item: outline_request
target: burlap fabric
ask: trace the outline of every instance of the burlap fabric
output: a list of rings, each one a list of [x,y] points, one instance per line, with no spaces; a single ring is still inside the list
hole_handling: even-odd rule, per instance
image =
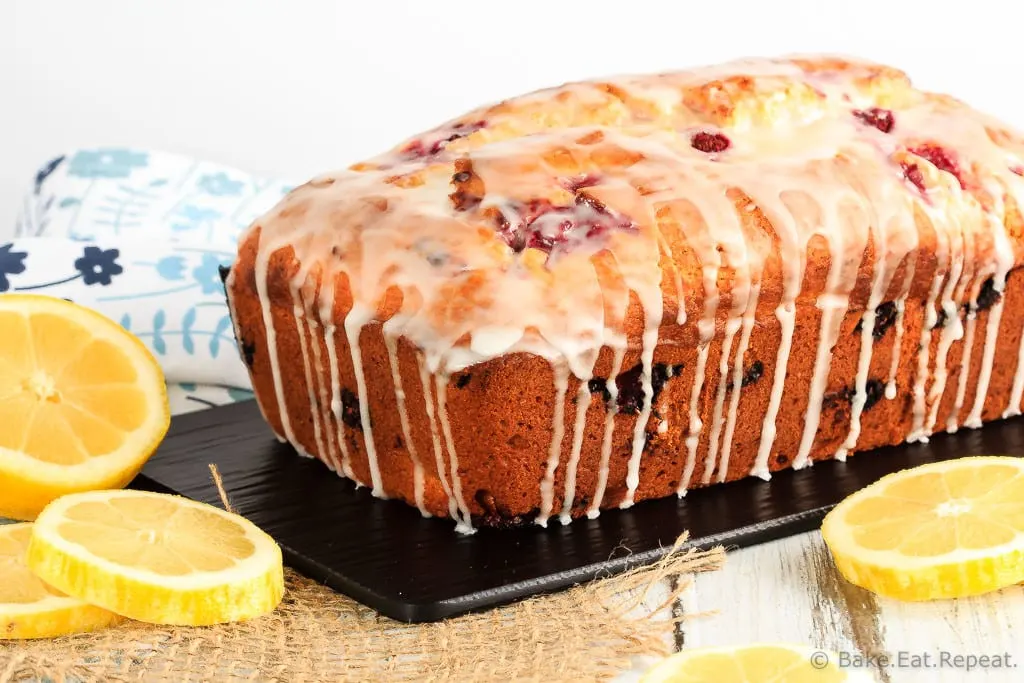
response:
[[[0,682],[172,681],[181,683],[200,681],[605,681],[630,668],[633,656],[668,654],[677,620],[669,609],[676,595],[686,588],[693,573],[720,568],[724,551],[679,551],[682,540],[658,563],[552,595],[542,596],[479,614],[469,615],[434,624],[410,625],[389,620],[352,600],[289,570],[285,600],[274,614],[246,623],[204,628],[166,628],[129,622],[102,632],[46,641],[0,643]],[[656,590],[674,576],[672,595]]]

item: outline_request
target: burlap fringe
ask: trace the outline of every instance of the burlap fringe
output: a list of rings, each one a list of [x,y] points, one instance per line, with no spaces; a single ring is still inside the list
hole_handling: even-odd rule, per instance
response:
[[[576,587],[557,594],[532,598],[512,605],[435,624],[409,625],[391,621],[350,599],[293,572],[286,572],[287,591],[283,604],[274,614],[246,623],[205,628],[168,628],[129,623],[97,633],[46,641],[0,643],[0,682],[172,681],[176,683],[211,681],[570,681],[607,680],[630,667],[633,656],[668,654],[677,620],[666,609],[686,589],[693,573],[719,569],[725,559],[723,550],[681,550],[685,535],[659,563]],[[680,577],[671,596],[651,605],[655,589],[672,576]]]

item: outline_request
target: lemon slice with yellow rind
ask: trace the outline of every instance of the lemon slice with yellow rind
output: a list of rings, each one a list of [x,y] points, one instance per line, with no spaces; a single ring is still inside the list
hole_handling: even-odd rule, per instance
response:
[[[66,493],[107,488],[121,488],[131,481],[162,439],[169,427],[169,408],[162,369],[140,340],[112,321],[90,309],[56,298],[36,295],[0,294],[0,426],[0,516],[31,521],[47,503]]]
[[[641,683],[865,683],[871,680],[864,670],[840,668],[838,658],[834,654],[800,645],[763,643],[731,647],[708,647],[683,650],[661,661],[643,676]]]
[[[273,539],[244,518],[182,497],[137,491],[98,491],[64,496],[45,508],[36,521],[27,555],[28,565],[41,579],[72,596],[139,621],[158,624],[195,626],[246,620],[274,611],[283,596],[283,568],[281,551]]]
[[[41,581],[30,571],[25,562],[25,555],[31,533],[31,524],[0,525],[0,639],[29,639],[54,637],[97,630],[121,621],[121,617],[110,612],[65,595]]]
[[[844,500],[826,516],[821,531],[839,572],[850,582],[878,594],[897,599],[916,601],[964,597],[986,593],[1024,582],[1024,459],[1004,456],[979,456],[934,463],[891,474]]]

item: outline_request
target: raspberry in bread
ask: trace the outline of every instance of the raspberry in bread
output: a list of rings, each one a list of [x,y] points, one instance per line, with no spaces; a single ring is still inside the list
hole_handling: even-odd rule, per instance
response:
[[[280,437],[381,497],[402,499],[427,514],[452,518],[460,529],[573,518],[710,485],[907,441],[1020,413],[1024,388],[1024,278],[1020,275],[1024,139],[1004,125],[950,97],[916,90],[899,70],[858,60],[812,57],[744,61],[688,71],[569,84],[484,107],[407,141],[377,158],[307,182],[249,228],[226,282],[236,332],[263,415]]]

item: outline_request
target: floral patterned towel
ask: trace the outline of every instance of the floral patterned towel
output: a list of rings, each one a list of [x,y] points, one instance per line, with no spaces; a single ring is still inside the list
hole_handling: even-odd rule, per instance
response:
[[[66,298],[100,311],[138,336],[158,358],[168,379],[173,413],[179,413],[251,397],[247,373],[238,356],[219,271],[232,262],[239,233],[254,219],[272,206],[293,186],[279,178],[253,176],[236,169],[169,153],[137,149],[111,148],[79,150],[49,161],[37,173],[24,201],[12,241],[0,243],[0,292],[32,292]]]

